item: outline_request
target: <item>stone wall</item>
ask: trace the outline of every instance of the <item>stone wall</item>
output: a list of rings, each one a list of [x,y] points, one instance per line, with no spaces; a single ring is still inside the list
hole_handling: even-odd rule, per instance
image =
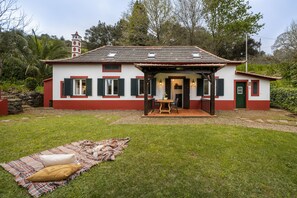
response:
[[[21,99],[8,99],[8,113],[11,114],[15,114],[23,112],[22,101]]]

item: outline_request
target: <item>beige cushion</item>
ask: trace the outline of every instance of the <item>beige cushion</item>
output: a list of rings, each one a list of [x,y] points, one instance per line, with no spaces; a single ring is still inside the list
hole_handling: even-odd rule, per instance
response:
[[[58,165],[47,167],[43,169],[28,177],[27,180],[34,182],[41,182],[58,181],[66,179],[71,175],[80,169],[81,169],[82,166],[79,164],[68,164],[66,165]]]
[[[60,165],[69,164],[77,163],[77,161],[75,155],[76,154],[53,154],[51,155],[40,155],[40,158],[45,167],[56,165]]]

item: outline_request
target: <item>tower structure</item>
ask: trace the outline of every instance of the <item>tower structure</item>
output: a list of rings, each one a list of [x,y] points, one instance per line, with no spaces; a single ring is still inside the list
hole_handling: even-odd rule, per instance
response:
[[[75,34],[72,34],[72,57],[75,57],[80,55],[81,53],[81,42],[82,38],[78,33],[77,31]]]

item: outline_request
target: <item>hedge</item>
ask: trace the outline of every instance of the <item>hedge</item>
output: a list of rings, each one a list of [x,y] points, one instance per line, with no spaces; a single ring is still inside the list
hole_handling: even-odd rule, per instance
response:
[[[297,88],[271,88],[271,106],[277,107],[281,108],[286,109],[292,112],[297,113]]]

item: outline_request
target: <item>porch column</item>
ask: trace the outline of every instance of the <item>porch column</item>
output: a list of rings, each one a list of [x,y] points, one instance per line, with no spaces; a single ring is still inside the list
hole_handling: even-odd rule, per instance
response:
[[[144,115],[148,115],[149,110],[148,99],[148,87],[149,83],[148,78],[148,73],[146,71],[142,71],[144,72]]]
[[[213,71],[210,75],[211,86],[210,99],[210,115],[215,115],[215,74]]]

